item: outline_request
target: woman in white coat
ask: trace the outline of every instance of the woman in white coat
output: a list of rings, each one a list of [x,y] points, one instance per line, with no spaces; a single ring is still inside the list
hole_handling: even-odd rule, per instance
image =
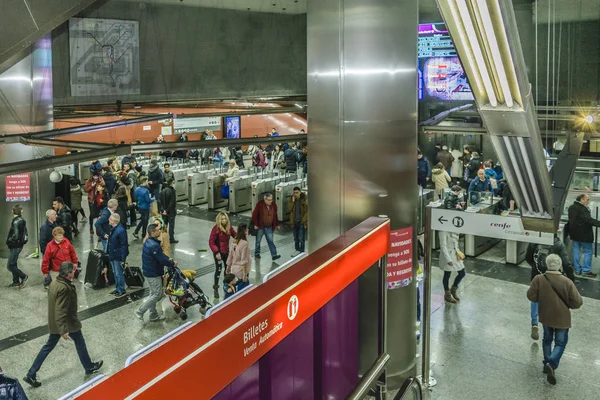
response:
[[[465,257],[464,253],[460,251],[459,244],[459,234],[457,233],[439,231],[440,250],[439,263],[439,268],[444,271],[443,284],[445,292],[444,300],[450,303],[456,303],[460,300],[457,294],[459,284],[466,274],[463,261]],[[449,282],[452,272],[458,272],[451,288],[449,286]]]

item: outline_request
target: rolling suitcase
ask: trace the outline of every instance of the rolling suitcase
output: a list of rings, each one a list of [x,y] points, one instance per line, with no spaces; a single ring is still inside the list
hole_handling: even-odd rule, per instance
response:
[[[99,289],[103,288],[115,282],[112,270],[110,266],[108,255],[100,249],[92,249],[89,254],[86,267],[85,279],[85,283],[90,283],[94,289]],[[107,273],[102,272],[106,267]]]
[[[145,279],[143,275],[141,267],[131,267],[126,264],[124,270],[124,274],[125,280],[127,287],[143,287],[144,285]]]

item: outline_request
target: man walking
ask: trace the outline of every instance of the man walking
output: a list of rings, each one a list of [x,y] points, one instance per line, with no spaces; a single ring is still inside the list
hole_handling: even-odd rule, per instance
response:
[[[42,255],[45,253],[48,243],[53,239],[52,232],[56,226],[57,214],[54,209],[49,209],[46,213],[46,217],[47,217],[46,221],[42,225],[40,229],[40,250]]]
[[[87,376],[102,368],[103,361],[93,362],[89,355],[81,329],[82,326],[77,314],[78,309],[76,288],[72,283],[75,273],[75,265],[71,262],[64,262],[60,265],[58,278],[51,283],[48,293],[48,321],[49,337],[47,343],[43,346],[23,381],[34,387],[38,387],[42,385],[37,379],[37,374],[46,358],[55,347],[62,336],[63,340],[73,340],[81,363]]]
[[[109,219],[113,214],[115,214],[118,207],[118,200],[114,199],[110,199],[107,203],[107,207],[103,209],[99,217],[96,221],[94,225],[100,237],[104,252],[107,252],[107,244],[108,240],[111,230]]]
[[[151,159],[148,174],[148,181],[149,189],[152,195],[158,202],[158,208],[160,211],[160,201],[159,199],[161,186],[164,180],[164,175],[160,168],[156,159]]]
[[[308,217],[308,202],[306,194],[302,192],[299,187],[294,187],[292,196],[290,198],[288,206],[290,224],[293,229],[295,244],[295,251],[292,255],[292,257],[298,256],[300,254],[305,252],[305,231],[307,227]]]
[[[72,217],[70,208],[66,205],[62,197],[56,197],[53,201],[53,208],[57,213],[57,217],[56,224],[65,230],[64,237],[68,239],[71,243],[73,241],[72,232]]]
[[[135,191],[135,196],[138,209],[140,213],[140,221],[135,230],[133,235],[136,239],[140,239],[138,233],[141,228],[142,232],[142,237],[145,237],[149,219],[150,209],[151,203],[156,200],[151,198],[150,192],[148,188],[148,177],[140,177],[140,186],[137,187]]]
[[[597,274],[591,272],[592,259],[594,236],[593,227],[600,227],[600,221],[592,218],[589,206],[590,198],[587,194],[580,194],[572,205],[568,208],[568,232],[570,237],[573,242],[573,258],[575,273],[591,278],[595,278]],[[583,251],[583,263],[581,263],[581,251]]]
[[[560,360],[568,342],[568,333],[571,326],[571,316],[570,309],[577,309],[582,306],[583,300],[573,282],[561,274],[560,270],[562,265],[561,257],[555,254],[551,254],[546,257],[547,272],[536,276],[532,281],[527,293],[528,300],[539,303],[539,319],[544,329],[543,343],[544,365],[543,371],[547,376],[547,380],[552,386],[556,384],[555,370],[558,368]],[[554,341],[554,348],[551,347]]]
[[[120,222],[121,218],[119,214],[115,213],[110,216],[109,221],[111,229],[108,239],[107,247],[107,251],[115,279],[116,288],[111,294],[118,298],[126,296],[124,270],[124,264],[129,253],[127,233],[124,227]]]
[[[169,230],[170,243],[178,243],[174,236],[175,219],[177,214],[177,206],[176,192],[174,188],[174,179],[169,179],[166,183],[166,185],[163,189],[160,196],[160,203],[162,207],[161,213],[163,216],[164,221]]]
[[[281,256],[277,254],[277,250],[273,240],[273,234],[275,229],[280,230],[279,223],[277,216],[277,207],[273,200],[273,194],[267,193],[262,201],[258,202],[252,214],[252,221],[257,231],[257,236],[255,244],[255,258],[260,259],[260,247],[263,236],[265,236],[269,247],[272,259],[274,261],[280,258]]]
[[[17,287],[21,289],[25,286],[28,280],[28,276],[18,268],[18,258],[24,246],[28,241],[27,229],[25,220],[22,217],[22,207],[19,205],[15,205],[12,209],[13,218],[6,242],[9,249],[9,254],[7,268],[12,274],[13,278],[13,282],[7,287]]]
[[[163,293],[163,287],[162,278],[164,274],[164,266],[171,268],[178,264],[164,254],[160,242],[158,238],[161,234],[161,230],[156,223],[148,226],[148,238],[143,245],[142,256],[142,271],[149,285],[150,293],[148,299],[135,312],[135,316],[142,321],[145,312],[149,310],[149,321],[154,322],[164,320],[164,316],[159,315],[156,308],[157,303],[161,300]]]

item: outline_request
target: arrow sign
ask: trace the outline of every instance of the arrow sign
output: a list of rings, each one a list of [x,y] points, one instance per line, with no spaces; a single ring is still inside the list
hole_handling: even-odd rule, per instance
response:
[[[440,217],[438,220],[440,223],[441,224],[445,223],[443,222],[447,222],[449,221],[443,218],[445,217],[441,216]]]

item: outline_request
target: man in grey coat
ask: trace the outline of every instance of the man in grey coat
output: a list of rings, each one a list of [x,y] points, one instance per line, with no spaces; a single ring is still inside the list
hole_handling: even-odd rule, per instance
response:
[[[81,331],[81,323],[78,318],[77,312],[78,306],[76,289],[72,282],[75,272],[75,264],[67,261],[60,264],[59,277],[51,282],[48,293],[48,319],[49,337],[47,343],[43,346],[25,377],[24,381],[34,387],[42,386],[36,375],[47,357],[57,345],[61,337],[65,340],[73,340],[81,363],[87,375],[94,373],[102,367],[104,361],[92,362],[88,353],[85,341]]]

